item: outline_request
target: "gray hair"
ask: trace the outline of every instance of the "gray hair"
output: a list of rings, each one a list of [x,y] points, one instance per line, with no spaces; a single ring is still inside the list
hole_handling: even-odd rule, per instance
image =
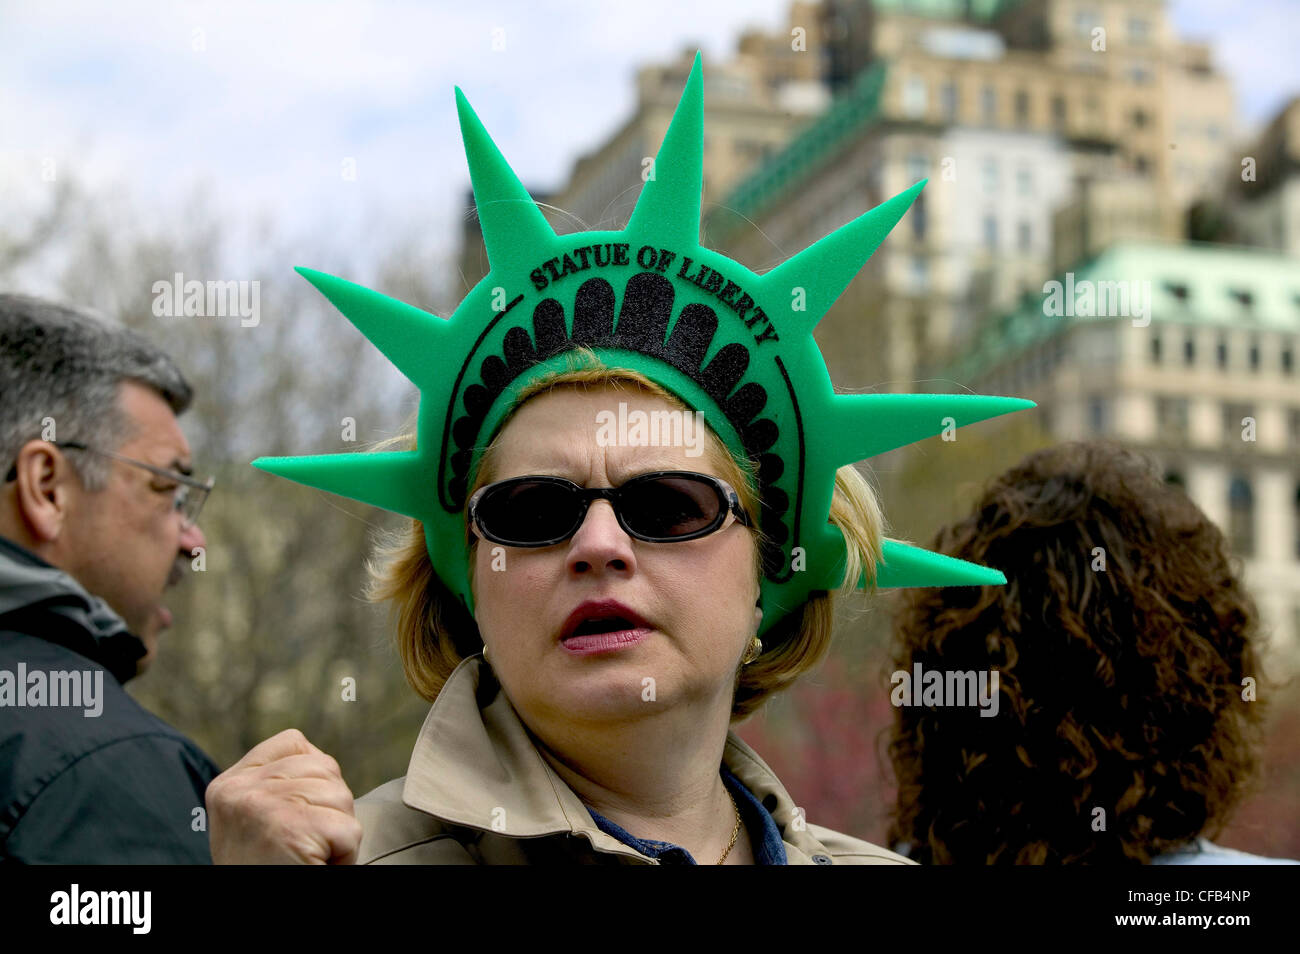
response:
[[[108,323],[91,312],[21,295],[0,293],[0,468],[8,469],[24,444],[41,436],[45,417],[55,420],[57,440],[78,440],[100,450],[115,451],[133,436],[131,423],[119,405],[120,385],[130,380],[154,389],[178,416],[189,407],[194,393],[173,360],[137,333]],[[98,454],[77,454],[73,464],[87,491],[100,491],[107,485],[110,461]]]

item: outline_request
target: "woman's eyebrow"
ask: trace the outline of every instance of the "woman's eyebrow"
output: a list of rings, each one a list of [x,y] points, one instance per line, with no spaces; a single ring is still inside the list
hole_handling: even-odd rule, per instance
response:
[[[532,457],[521,455],[522,460],[517,464],[511,464],[510,470],[523,474],[568,476],[573,473],[586,472],[590,465],[590,458],[577,454],[569,455],[559,448],[545,448]],[[501,468],[503,473],[506,468]]]
[[[579,468],[558,464],[526,467],[512,468],[521,476],[555,476],[568,477]]]

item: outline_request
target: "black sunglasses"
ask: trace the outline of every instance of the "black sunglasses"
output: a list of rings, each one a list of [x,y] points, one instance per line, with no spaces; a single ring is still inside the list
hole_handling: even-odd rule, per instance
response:
[[[644,473],[615,488],[584,488],[564,478],[546,475],[517,477],[484,486],[473,494],[468,504],[471,543],[475,532],[488,541],[514,547],[535,548],[558,544],[572,537],[582,524],[593,499],[609,500],[620,525],[629,536],[648,542],[678,542],[699,538],[726,528],[733,520],[749,527],[752,522],[742,508],[737,493],[728,483],[711,475],[678,471]]]

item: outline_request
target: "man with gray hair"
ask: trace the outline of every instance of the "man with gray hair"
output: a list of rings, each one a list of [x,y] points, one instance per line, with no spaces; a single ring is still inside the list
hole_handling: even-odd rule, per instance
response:
[[[0,488],[0,863],[210,863],[204,809],[205,786],[220,770],[195,744],[133,701],[122,685],[147,667],[172,616],[162,602],[166,587],[181,580],[186,562],[206,542],[195,520],[212,482],[191,477],[190,448],[175,418],[191,404],[192,390],[169,358],[138,335],[86,313],[25,296],[0,295],[0,468],[8,469]]]

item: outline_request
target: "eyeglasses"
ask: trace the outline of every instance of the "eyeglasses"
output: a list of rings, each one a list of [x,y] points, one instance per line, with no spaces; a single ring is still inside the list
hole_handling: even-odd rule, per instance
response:
[[[197,521],[198,515],[215,482],[215,477],[200,480],[111,452],[102,451],[80,442],[68,441],[51,441],[52,445],[65,449],[83,450],[138,467],[178,484],[173,501],[174,510],[183,514],[182,529],[190,529]],[[5,481],[10,482],[17,479],[17,462],[6,475]]]
[[[735,490],[726,482],[710,475],[678,471],[641,474],[616,488],[585,488],[558,476],[526,476],[507,479],[478,489],[468,502],[471,543],[476,530],[485,540],[513,547],[537,548],[562,543],[578,531],[593,500],[609,500],[620,525],[630,537],[649,542],[679,542],[699,538],[726,528],[734,520],[748,527],[753,523],[744,511]]]

